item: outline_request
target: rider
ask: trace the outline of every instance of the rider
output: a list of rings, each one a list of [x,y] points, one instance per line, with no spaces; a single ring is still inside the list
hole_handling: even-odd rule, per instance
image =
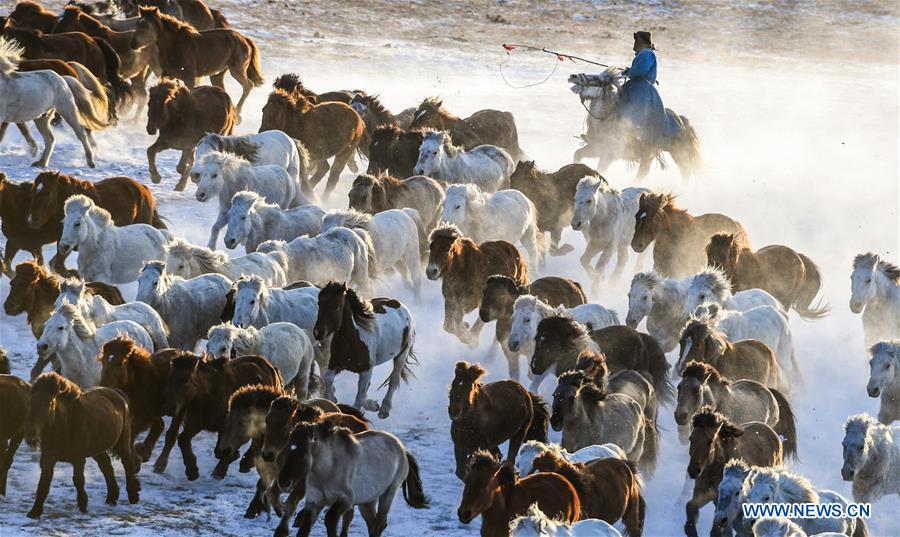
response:
[[[632,122],[638,142],[656,147],[666,146],[668,140],[676,135],[679,127],[668,115],[659,94],[656,89],[657,63],[650,32],[638,31],[633,34],[635,57],[630,67],[623,71],[623,75],[628,78],[620,93],[620,113]]]

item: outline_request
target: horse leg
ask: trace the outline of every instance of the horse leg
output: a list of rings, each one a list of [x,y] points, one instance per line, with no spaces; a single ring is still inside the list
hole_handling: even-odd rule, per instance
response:
[[[211,85],[219,88],[225,90],[224,78],[227,71],[223,71],[209,76]]]
[[[152,183],[157,184],[161,182],[161,177],[156,164],[156,157],[157,153],[170,148],[168,145],[163,142],[161,138],[148,147],[147,152],[148,161],[150,176]]]
[[[32,508],[27,514],[28,518],[39,519],[42,514],[45,501],[49,492],[54,472],[56,461],[46,456],[42,453],[40,464],[41,469],[41,473],[38,485],[34,504]]]
[[[55,145],[55,137],[50,126],[50,122],[49,115],[46,114],[34,120],[35,125],[44,140],[44,150],[39,160],[32,163],[32,166],[39,167],[46,167]]]
[[[585,250],[579,260],[581,265],[589,277],[592,277],[593,268],[591,264],[592,259],[600,252],[601,248],[600,244],[588,238]]]
[[[695,487],[693,497],[687,503],[685,507],[686,515],[686,522],[684,528],[685,534],[689,537],[698,537],[696,523],[699,516],[699,509],[711,501],[715,501],[717,489],[698,491],[695,482]]]
[[[130,79],[132,88],[135,90],[136,96],[134,101],[135,109],[134,114],[129,121],[134,122],[139,122],[141,118],[141,114],[148,100],[148,93],[146,89],[146,82],[150,72],[149,65],[140,73]]]
[[[469,329],[470,337],[468,343],[471,348],[476,348],[479,342],[480,333],[485,325],[484,321],[481,320],[480,316],[478,316],[473,324]]]
[[[241,123],[241,116],[242,108],[254,87],[253,83],[249,79],[243,71],[238,69],[233,69],[230,71],[233,78],[241,85],[242,93],[236,106],[237,117],[237,123]],[[224,78],[224,71],[222,75]]]
[[[143,442],[135,446],[135,452],[140,457],[143,462],[149,461],[154,446],[165,428],[165,424],[162,417],[152,419],[148,432]]]
[[[243,517],[247,519],[252,519],[262,512],[264,503],[263,499],[262,499],[265,494],[266,488],[261,478],[257,481],[255,494],[250,503]]]
[[[303,485],[295,485],[289,493],[285,504],[283,513],[275,530],[274,537],[287,537],[290,525],[290,520],[303,494],[305,494],[305,484]],[[308,504],[300,514],[302,529],[302,517],[305,516],[306,509],[310,507]]]
[[[27,123],[15,123],[22,136],[28,145],[32,157],[36,157],[39,151],[38,145],[32,136],[30,130],[27,125]],[[1,141],[7,125],[5,122],[1,128],[3,132],[0,132],[0,139]]]
[[[329,174],[329,175],[325,190],[322,197],[323,201],[327,200],[330,195],[337,185],[341,174],[348,161],[353,157],[353,153],[355,150],[355,146],[348,146],[347,148],[335,155]]]
[[[92,143],[96,145],[91,138],[90,131],[85,128],[80,119],[79,113],[73,102],[59,106],[56,111],[61,116],[74,132],[81,143],[82,144],[88,166],[91,168],[96,168]],[[35,120],[36,126],[40,129],[42,122],[48,130],[50,127],[50,116],[49,114]],[[49,154],[47,158],[49,161]]]
[[[376,504],[372,502],[370,503],[360,504],[357,506],[361,515],[365,522],[370,535],[372,535],[376,527]]]
[[[77,505],[80,512],[85,513],[88,511],[88,497],[85,488],[85,480],[84,473],[85,459],[74,460],[71,464],[73,470],[72,481],[76,491]]]
[[[613,271],[610,277],[610,283],[613,284],[617,283],[625,267],[628,258],[629,244],[619,244],[616,251],[616,263]]]
[[[389,415],[392,408],[392,402],[394,395],[398,388],[402,377],[402,373],[403,369],[407,364],[409,353],[409,347],[396,356],[393,361],[393,368],[388,380],[388,389],[386,394],[382,401],[378,414],[379,418],[386,419]]]
[[[112,463],[108,453],[104,452],[93,457],[97,464],[105,480],[107,490],[106,501],[107,504],[113,506],[117,505],[118,500],[120,493],[120,489],[117,483]]]
[[[6,496],[6,488],[8,473],[14,458],[16,452],[23,438],[22,432],[20,430],[11,437],[0,455],[0,496]]]
[[[200,431],[186,426],[178,436],[178,443],[184,463],[185,469],[185,474],[189,481],[193,481],[199,479],[199,469],[197,465],[197,460],[192,448],[192,438]]]
[[[337,373],[333,369],[327,368],[323,376],[324,387],[324,391],[323,396],[324,398],[333,402],[336,402],[336,397],[334,389],[334,380]]]
[[[380,407],[376,400],[367,398],[367,393],[371,383],[372,370],[371,367],[367,370],[363,371],[358,374],[357,394],[353,406],[358,409],[362,410],[377,411]]]
[[[154,465],[153,469],[155,473],[163,473],[167,466],[170,453],[174,446],[180,429],[184,419],[184,411],[172,418],[169,428],[166,433],[164,444],[161,452]]]
[[[353,505],[345,498],[341,498],[336,501],[329,509],[326,513],[324,520],[328,537],[338,537],[337,526],[338,523],[348,510],[352,513]],[[348,520],[344,527],[349,528],[349,522]],[[351,513],[350,519],[352,520],[352,515]]]
[[[327,160],[323,159],[324,160],[317,161],[313,163],[314,171],[309,181],[312,187],[316,187],[321,180],[329,172],[330,166]]]
[[[325,505],[313,504],[308,503],[300,513],[295,521],[294,525],[299,527],[296,535],[299,537],[309,537],[312,527]],[[286,524],[282,535],[278,531],[281,527],[276,528],[275,537],[287,537],[287,528]]]
[[[370,527],[370,536],[375,537],[381,537],[387,526],[387,517],[398,489],[403,481],[398,481],[393,484],[379,497],[377,513],[376,515],[374,531]]]
[[[219,233],[223,227],[227,224],[227,213],[220,212],[217,217],[211,228],[210,237],[208,241],[207,247],[212,250],[216,250],[216,245],[218,238]]]
[[[605,278],[604,275],[605,270],[612,256],[612,249],[607,247],[603,249],[594,268],[590,293],[593,295],[600,289],[600,284],[602,284]]]
[[[649,174],[653,159],[653,155],[645,155],[640,158],[639,167],[636,175],[636,179],[640,181],[646,178]]]
[[[567,244],[560,246],[562,230],[562,228],[558,228],[550,230],[551,244],[550,252],[552,256],[563,256],[575,250],[573,245]]]
[[[180,175],[179,181],[173,191],[184,191],[187,186],[189,178],[191,166],[188,164],[193,162],[193,149],[183,149],[180,158],[176,168]]]

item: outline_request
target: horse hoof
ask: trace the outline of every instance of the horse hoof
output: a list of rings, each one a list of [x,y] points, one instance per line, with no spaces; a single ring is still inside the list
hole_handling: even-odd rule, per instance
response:
[[[42,514],[42,510],[33,509],[28,512],[26,516],[29,518],[34,519],[36,520],[40,518]]]
[[[116,506],[118,502],[117,498],[113,498],[111,497],[106,499],[106,504],[112,506]]]
[[[136,455],[140,458],[142,462],[148,462],[151,456],[151,448],[142,444],[138,444],[134,450]]]
[[[567,244],[562,246],[551,252],[551,256],[557,257],[558,256],[564,256],[574,251],[574,246]]]
[[[176,191],[181,192],[185,190],[187,185],[188,184],[184,181],[180,181],[175,187],[173,190]]]
[[[242,460],[239,466],[239,473],[249,473],[254,467],[254,466],[253,462],[248,460],[246,461]]]
[[[221,468],[218,466],[215,467],[211,475],[214,479],[221,480],[225,478],[227,474],[227,468]]]
[[[139,492],[134,491],[136,492],[129,492],[128,495],[129,503],[132,504],[137,504],[139,501]]]
[[[154,184],[159,184],[161,181],[161,176],[156,174],[151,174],[151,182]]]
[[[374,400],[366,400],[362,406],[363,409],[369,411],[378,411],[380,407],[379,403]]]
[[[381,408],[378,412],[378,417],[381,419],[386,419],[389,417],[390,413],[389,409],[383,408]]]
[[[274,537],[287,537],[289,532],[287,528],[282,528],[284,527],[280,526],[278,527],[277,527],[274,533]]]
[[[153,467],[153,469],[154,473],[161,474],[165,472],[167,465],[167,461],[161,460],[157,460]]]
[[[186,469],[185,473],[188,480],[190,481],[194,481],[198,479],[199,477],[199,470],[195,468],[193,469]]]
[[[45,164],[40,161],[36,161],[31,164],[32,167],[39,167],[41,168],[46,167],[46,164]]]

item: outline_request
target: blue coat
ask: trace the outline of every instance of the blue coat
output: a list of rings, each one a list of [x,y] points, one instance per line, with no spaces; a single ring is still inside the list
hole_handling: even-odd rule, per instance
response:
[[[619,111],[622,117],[631,121],[637,130],[637,136],[642,143],[651,144],[655,147],[668,147],[670,142],[678,133],[680,126],[665,108],[655,86],[657,74],[657,62],[655,54],[652,49],[645,49],[636,54],[631,66],[623,72],[628,78],[621,91]]]

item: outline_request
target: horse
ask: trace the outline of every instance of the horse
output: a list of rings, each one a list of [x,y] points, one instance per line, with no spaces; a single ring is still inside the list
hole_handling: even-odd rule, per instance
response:
[[[40,30],[45,33],[52,33],[57,20],[57,14],[44,8],[38,3],[27,0],[22,0],[17,2],[13,10],[9,13],[8,17],[16,26]]]
[[[274,322],[258,330],[253,327],[239,328],[230,323],[223,323],[210,328],[207,337],[206,351],[217,358],[228,358],[234,356],[256,355],[266,357],[279,372],[284,382],[292,384],[297,398],[302,401],[306,399],[314,355],[313,345],[306,331],[291,323],[285,322]]]
[[[69,462],[73,468],[73,483],[76,490],[79,512],[87,513],[88,497],[85,489],[84,468],[85,458],[90,457],[96,461],[105,479],[107,487],[106,504],[117,505],[119,490],[110,458],[109,451],[121,460],[125,472],[128,500],[132,505],[139,501],[140,484],[137,477],[141,461],[133,450],[130,407],[126,397],[117,390],[101,387],[83,391],[74,383],[56,373],[44,373],[36,379],[31,388],[31,396],[23,428],[25,441],[32,447],[40,446],[40,461],[41,473],[33,507],[27,514],[28,518],[37,519],[41,517],[52,480],[54,468],[57,462]]]
[[[0,496],[7,496],[7,477],[17,450],[23,438],[23,428],[31,394],[31,387],[27,381],[12,375],[7,371],[0,375],[0,403],[4,410],[3,415],[0,419]]]
[[[155,444],[165,428],[164,417],[165,388],[171,369],[171,360],[180,353],[174,349],[165,349],[152,354],[128,337],[118,336],[104,343],[99,355],[101,366],[100,386],[118,389],[127,396],[132,414],[132,432],[135,437],[145,430],[149,431],[143,442],[135,444],[135,452],[145,462],[150,459]],[[175,442],[180,423],[173,421],[166,434],[165,444],[160,458],[166,459]]]
[[[549,416],[546,404],[541,396],[527,390],[515,380],[501,380],[485,384],[479,380],[487,373],[482,366],[461,361],[456,363],[454,378],[450,385],[448,412],[451,422],[451,438],[453,442],[456,465],[455,473],[460,480],[464,480],[468,462],[477,451],[483,449],[499,455],[499,446],[508,440],[507,465],[515,465],[521,444],[532,439],[547,443],[547,427]]]
[[[358,94],[366,94],[361,90],[340,90],[317,93],[304,86],[300,77],[297,73],[285,73],[278,76],[273,83],[273,88],[281,90],[294,97],[302,96],[314,104],[329,102],[337,102],[350,105],[354,96]]]
[[[692,361],[707,363],[718,371],[725,377],[736,380],[753,380],[768,387],[783,388],[779,375],[779,371],[774,352],[765,343],[751,339],[737,341],[732,343],[725,334],[701,319],[691,319],[681,331],[679,361],[685,363]]]
[[[147,303],[158,312],[169,328],[169,343],[172,347],[191,351],[200,339],[204,338],[211,327],[219,323],[220,314],[225,307],[226,295],[232,286],[231,280],[220,274],[205,274],[188,280],[167,273],[167,262],[155,260],[145,263],[138,278],[138,288],[136,300]]]
[[[870,359],[870,374],[867,389],[868,397],[881,398],[878,420],[884,424],[889,425],[900,418],[900,373],[900,341],[894,340],[876,343],[869,349]]]
[[[236,114],[239,122],[242,107],[253,88],[263,85],[265,81],[262,75],[258,48],[253,40],[232,29],[213,29],[200,32],[193,27],[161,12],[157,7],[139,7],[140,19],[131,40],[131,48],[135,50],[155,44],[159,52],[160,67],[163,76],[180,79],[192,90],[200,77],[209,76],[213,85],[224,91],[224,78],[226,70],[242,86],[242,94],[236,106]]]
[[[900,268],[874,253],[858,254],[854,259],[851,277],[850,311],[856,314],[862,313],[863,328],[865,343],[868,347],[880,341],[900,338]]]
[[[280,264],[270,257],[264,254],[253,252],[241,257],[229,258],[226,254],[191,244],[187,241],[179,238],[166,244],[166,255],[167,266],[172,275],[187,279],[211,273],[221,274],[234,281],[244,274],[256,274],[263,278],[270,287],[281,287],[287,284],[286,277]]]
[[[700,509],[709,502],[715,503],[726,463],[734,459],[740,460],[750,465],[767,467],[780,466],[783,461],[782,441],[774,430],[766,424],[756,421],[735,425],[727,418],[710,407],[705,407],[692,416],[692,431],[690,436],[688,476],[694,480],[693,495],[685,506],[686,518],[684,530],[689,537],[698,536],[696,525]]]
[[[232,359],[207,359],[186,351],[172,359],[171,370],[165,392],[164,411],[184,425],[178,437],[178,443],[184,462],[186,476],[190,482],[199,478],[199,471],[191,443],[192,438],[204,430],[219,432],[226,418],[229,399],[234,392],[246,385],[266,385],[283,392],[282,380],[278,372],[268,360],[259,356],[244,356]],[[228,466],[233,459],[219,460],[212,474],[215,479],[225,478]],[[164,471],[165,465],[156,464],[153,470],[160,472]]]
[[[508,276],[494,275],[487,278],[479,307],[479,318],[484,322],[497,321],[495,337],[509,364],[510,378],[519,380],[519,346],[514,351],[509,343],[513,326],[514,305],[521,296],[530,296],[536,300],[540,297],[551,303],[566,307],[580,307],[586,302],[583,291],[578,283],[565,278],[553,277],[540,278],[522,287]]]
[[[739,459],[732,459],[725,464],[717,491],[712,526],[713,532],[721,532],[730,528],[734,530],[739,537],[749,536],[750,526],[744,520],[742,510],[744,499],[742,495],[743,485],[750,473],[755,470]]]
[[[658,434],[655,424],[648,420],[640,404],[628,395],[609,392],[592,382],[586,382],[584,371],[567,371],[559,376],[558,385],[554,393],[550,426],[557,431],[562,431],[562,447],[571,452],[599,442],[611,442],[621,447],[630,461],[636,461],[642,470],[652,474],[656,465],[658,454]]]
[[[75,304],[64,303],[53,313],[44,325],[44,330],[36,345],[38,360],[32,371],[32,378],[37,377],[52,358],[60,372],[67,378],[84,388],[90,388],[99,384],[101,373],[101,365],[97,359],[100,349],[104,343],[120,335],[131,337],[137,344],[147,349],[153,349],[153,342],[145,329],[133,321],[127,320],[115,321],[98,328],[88,319],[83,316]]]
[[[852,482],[853,499],[857,502],[874,503],[885,495],[900,494],[900,443],[894,439],[894,430],[888,425],[880,424],[867,414],[858,414],[848,418],[845,424],[845,436],[842,443],[843,451],[843,465],[841,469],[841,475],[844,480]]]
[[[358,113],[365,123],[367,139],[371,140],[372,133],[381,126],[396,126],[402,129],[407,129],[414,118],[416,107],[411,107],[404,110],[396,116],[389,111],[381,101],[379,95],[369,95],[361,93],[355,93],[352,98],[349,105]],[[364,153],[369,153],[369,143],[365,143],[361,148]]]
[[[515,164],[510,154],[501,148],[489,145],[478,146],[469,150],[453,145],[449,134],[442,131],[426,131],[420,146],[418,159],[413,172],[418,175],[424,175],[453,184],[467,183],[477,185],[482,191],[491,193],[508,187],[510,177],[514,169]]]
[[[3,235],[6,239],[6,248],[2,263],[6,270],[11,271],[13,259],[20,249],[30,253],[41,266],[44,262],[42,247],[56,241],[61,231],[61,225],[57,222],[49,222],[40,227],[32,228],[26,221],[28,208],[30,204],[32,195],[32,182],[25,181],[17,183],[9,181],[5,173],[0,172],[0,224]],[[12,272],[6,272],[11,277]]]
[[[550,254],[554,256],[563,256],[575,249],[570,245],[560,246],[561,234],[564,228],[570,224],[573,214],[573,207],[570,201],[576,195],[576,188],[582,178],[591,177],[599,177],[598,173],[584,164],[567,164],[555,172],[543,172],[537,168],[534,161],[519,160],[510,178],[510,188],[521,191],[533,202],[537,210],[538,229],[541,233],[550,232]]]
[[[332,280],[348,281],[366,296],[371,296],[373,292],[372,279],[377,272],[377,262],[374,252],[356,232],[345,228],[335,228],[319,234],[314,237],[301,236],[289,242],[278,240],[268,240],[257,246],[257,251],[268,254],[279,259],[286,273],[288,281],[306,280],[316,285],[322,285]]]
[[[414,112],[414,117],[409,126],[410,129],[430,129],[446,131],[461,145],[467,150],[482,145],[493,145],[503,149],[517,162],[525,156],[518,143],[518,136],[514,118],[511,113],[490,109],[480,110],[465,119],[458,118],[444,108],[442,100],[434,97],[424,99]]]
[[[373,216],[353,209],[329,211],[322,220],[320,233],[340,226],[353,230],[365,238],[365,242],[372,245],[379,270],[394,269],[400,274],[408,288],[413,291],[415,298],[419,299],[421,292],[421,253],[419,241],[420,232],[416,222],[405,210],[395,209],[379,212]]]
[[[641,494],[641,480],[633,462],[616,458],[606,458],[585,463],[569,461],[551,451],[546,451],[534,459],[534,468],[539,472],[550,472],[559,474],[571,482],[578,493],[582,510],[582,518],[596,518],[611,524],[621,520],[626,530],[627,535],[637,537],[642,536],[646,509],[646,504]]]
[[[17,265],[13,276],[10,282],[10,289],[4,304],[4,310],[7,315],[14,316],[26,312],[26,321],[36,339],[40,337],[43,331],[43,325],[55,309],[55,303],[60,291],[62,279],[34,261],[24,261]],[[87,282],[85,285],[87,293],[101,296],[108,303],[114,307],[125,303],[120,291],[115,287],[97,282]]]
[[[638,371],[630,369],[623,369],[610,374],[604,355],[589,351],[581,354],[578,358],[575,369],[584,373],[585,380],[594,383],[602,390],[627,395],[636,401],[641,407],[646,419],[656,427],[658,418],[659,400],[651,382],[653,378],[644,371]]]
[[[479,307],[484,286],[489,276],[500,275],[510,277],[519,287],[527,284],[527,269],[519,252],[514,245],[504,241],[493,241],[478,243],[467,237],[453,224],[440,224],[429,236],[429,256],[426,272],[428,279],[434,281],[442,278],[441,290],[444,301],[444,316],[443,327],[446,332],[454,335],[466,344],[477,344],[477,340],[484,323],[479,317],[470,329],[462,319],[465,314]]]
[[[626,455],[620,447],[612,443],[588,446],[571,453],[555,443],[545,443],[530,439],[522,444],[516,458],[516,469],[520,476],[527,476],[534,472],[533,462],[536,457],[547,451],[552,451],[558,456],[569,461],[585,463],[598,459],[607,458],[618,458],[626,461]]]
[[[748,289],[732,295],[731,284],[725,272],[715,267],[708,267],[688,278],[687,294],[684,300],[683,315],[687,318],[700,304],[715,303],[725,309],[741,311],[746,311],[759,306],[770,306],[778,310],[785,312],[783,305],[769,293],[764,290],[756,288]]]
[[[341,171],[353,161],[353,156],[364,136],[365,126],[358,114],[349,105],[338,102],[326,102],[319,104],[313,104],[301,94],[291,95],[279,88],[272,92],[263,108],[260,132],[278,129],[300,141],[308,150],[313,169],[311,180],[312,186],[316,186],[325,175],[329,175],[323,197],[327,199],[337,185]],[[327,159],[333,156],[334,160],[329,170]],[[355,172],[355,162],[351,167]]]
[[[683,177],[688,179],[702,168],[702,158],[700,152],[700,142],[695,130],[686,116],[680,115],[669,109],[665,110],[668,122],[678,127],[677,133],[664,141],[641,141],[640,129],[619,113],[619,99],[624,78],[622,69],[610,66],[598,75],[572,74],[568,80],[572,85],[571,90],[581,98],[588,113],[586,133],[582,135],[584,145],[576,151],[573,158],[577,162],[590,157],[598,158],[598,170],[602,173],[614,160],[626,160],[638,164],[637,179],[647,177],[654,159],[658,160],[661,167],[667,167],[662,153],[668,152],[676,162]]]
[[[473,184],[450,184],[446,191],[441,220],[457,226],[467,236],[478,243],[490,240],[501,240],[520,245],[527,252],[532,267],[543,266],[546,247],[543,234],[538,230],[538,213],[533,203],[519,190],[502,190],[491,193],[483,193],[479,187]],[[500,214],[505,216],[501,219],[494,218]]]
[[[613,282],[617,281],[623,270],[628,259],[628,247],[631,243],[634,233],[634,224],[633,219],[641,196],[652,193],[648,188],[632,187],[621,190],[611,187],[604,177],[597,175],[582,178],[576,185],[574,192],[568,199],[574,199],[574,207],[570,222],[573,230],[582,232],[587,244],[586,248],[580,259],[581,264],[596,286],[603,282],[606,266],[615,253],[616,264],[611,276]],[[595,266],[591,267],[591,261],[600,253]],[[643,255],[638,255],[637,265],[642,264]]]
[[[150,136],[159,133],[158,139],[147,149],[147,154],[151,181],[156,184],[161,183],[161,176],[156,165],[156,154],[171,148],[182,152],[175,170],[180,174],[180,178],[174,190],[182,191],[187,187],[189,174],[194,162],[194,152],[197,144],[208,133],[230,135],[237,122],[237,113],[228,95],[223,89],[213,86],[202,86],[189,88],[177,79],[164,78],[149,90],[147,132]]]
[[[404,498],[408,506],[417,509],[427,508],[429,501],[424,491],[416,458],[393,434],[380,431],[367,431],[354,435],[347,429],[324,422],[316,424],[300,424],[292,431],[286,459],[278,476],[278,484],[284,490],[290,490],[288,506],[275,532],[277,537],[286,537],[290,518],[297,503],[305,496],[305,506],[300,514],[298,536],[308,537],[320,511],[328,506],[325,523],[329,534],[336,535],[337,520],[344,518],[343,533],[347,534],[352,518],[354,506],[359,506],[370,536],[380,537],[388,526],[387,517],[397,491],[402,488]]]
[[[821,290],[823,283],[820,269],[808,256],[801,254],[786,246],[778,245],[770,245],[759,249],[755,252],[742,243],[741,237],[733,234],[720,233],[712,236],[706,247],[707,262],[711,266],[721,267],[731,284],[731,291],[736,292],[757,288],[768,292],[787,308],[792,308],[804,319],[820,319],[829,313],[830,307],[820,301],[818,305],[813,306],[812,302]]]
[[[89,131],[107,128],[111,123],[103,99],[98,99],[75,78],[59,75],[51,71],[17,72],[17,67],[22,55],[22,47],[5,37],[0,37],[0,83],[3,87],[0,124],[13,123],[22,124],[33,120],[44,141],[44,149],[40,157],[31,165],[39,167],[47,167],[55,145],[55,138],[50,127],[51,114],[46,113],[52,110],[59,114],[75,133],[82,145],[88,167],[96,167]]]
[[[703,214],[695,217],[683,209],[675,207],[675,196],[671,194],[655,193],[642,193],[639,198],[637,210],[634,214],[634,233],[631,242],[632,249],[639,253],[644,252],[650,244],[654,243],[653,253],[654,269],[659,275],[679,278],[683,278],[705,268],[707,263],[705,249],[712,235],[724,232],[747,236],[741,224],[725,215],[714,213]]]
[[[140,223],[117,227],[108,211],[96,205],[92,199],[83,195],[76,195],[68,198],[65,204],[65,216],[62,233],[57,243],[57,253],[64,259],[68,253],[77,249],[79,253],[77,262],[80,275],[87,279],[115,284],[128,283],[136,279],[144,262],[165,257],[165,246],[169,235],[147,224]]]
[[[551,518],[570,525],[580,518],[581,506],[578,494],[571,482],[561,475],[550,472],[537,473],[520,479],[512,466],[502,464],[488,451],[478,451],[472,457],[465,474],[463,494],[457,514],[460,522],[466,525],[480,515],[482,519],[481,537],[509,537],[512,520],[527,513],[534,504]]]
[[[375,215],[386,210],[409,208],[416,209],[427,234],[439,224],[445,194],[444,189],[436,180],[423,176],[413,176],[403,180],[385,174],[377,176],[369,175],[360,175],[355,179],[349,192],[349,208]]]
[[[510,536],[515,537],[622,537],[618,530],[607,522],[597,519],[583,519],[570,525],[563,524],[546,516],[536,505],[532,505],[525,515],[515,518],[510,524]]]
[[[572,318],[557,314],[539,321],[535,335],[535,348],[530,364],[532,374],[541,375],[553,368],[557,377],[567,371],[574,370],[582,352],[587,351],[603,354],[611,372],[626,370],[645,371],[650,375],[652,385],[660,401],[671,402],[674,398],[674,391],[668,377],[669,366],[660,347],[652,337],[621,325],[614,325],[592,331]]]
[[[283,209],[272,203],[268,203],[257,192],[241,191],[233,195],[226,217],[227,226],[224,241],[226,247],[232,249],[244,243],[247,252],[253,252],[264,240],[274,240],[291,241],[303,235],[314,236],[319,232],[325,212],[316,205],[306,205],[289,209]]]
[[[797,437],[795,415],[790,404],[779,391],[751,380],[731,380],[723,376],[713,367],[705,363],[689,362],[681,372],[682,378],[677,387],[678,398],[674,413],[676,423],[680,426],[686,426],[693,415],[707,405],[736,424],[757,421],[770,426],[783,440],[785,457],[797,458]]]
[[[83,316],[98,326],[103,326],[111,322],[126,320],[133,321],[145,329],[153,343],[153,350],[158,351],[168,347],[168,328],[154,309],[142,302],[130,302],[119,305],[112,305],[99,295],[87,293],[87,283],[79,279],[69,279],[61,282],[59,295],[55,302],[56,309],[67,303],[77,306]]]
[[[637,273],[633,276],[628,294],[628,313],[626,317],[626,325],[636,329],[643,319],[647,317],[646,331],[655,338],[665,353],[678,347],[680,335],[686,321],[683,311],[683,306],[690,278],[680,280],[661,276],[654,271]]]
[[[371,136],[372,140],[369,147],[368,164],[366,173],[370,175],[378,175],[389,174],[397,178],[414,176],[416,164],[419,158],[419,150],[425,135],[422,130],[403,130],[397,126],[383,126],[377,128]]]

